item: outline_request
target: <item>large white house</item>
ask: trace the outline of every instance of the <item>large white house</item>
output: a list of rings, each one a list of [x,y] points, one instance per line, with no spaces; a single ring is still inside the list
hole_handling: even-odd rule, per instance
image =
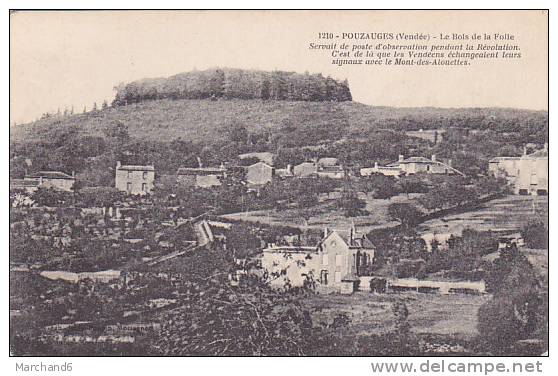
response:
[[[374,260],[375,249],[366,236],[357,236],[352,228],[348,237],[341,236],[339,232],[326,230],[323,238],[317,246],[281,246],[271,245],[264,249],[261,258],[261,265],[267,272],[271,286],[282,287],[289,283],[293,287],[302,286],[306,283],[314,283],[318,290],[330,292],[352,292],[354,284],[360,275],[366,274]]]

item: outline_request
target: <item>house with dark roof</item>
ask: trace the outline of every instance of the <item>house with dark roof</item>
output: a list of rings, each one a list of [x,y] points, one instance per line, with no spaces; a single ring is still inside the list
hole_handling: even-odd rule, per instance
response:
[[[310,162],[303,162],[295,166],[294,167],[293,172],[294,176],[301,177],[325,177],[335,179],[341,179],[345,177],[345,171],[339,163],[338,158],[326,157]]]
[[[221,186],[223,181],[226,177],[226,169],[224,165],[219,166],[221,167],[208,167],[188,168],[182,167],[177,170],[177,182],[189,186],[201,188],[209,188],[217,186]]]
[[[28,188],[32,189],[40,187],[57,189],[58,190],[71,192],[73,190],[75,182],[75,178],[74,174],[70,175],[59,171],[38,171],[38,172],[25,176],[22,183],[24,185]]]
[[[151,165],[123,165],[118,160],[115,171],[115,187],[121,191],[126,192],[129,194],[137,194],[144,195],[152,192],[154,186],[155,174],[155,168]]]

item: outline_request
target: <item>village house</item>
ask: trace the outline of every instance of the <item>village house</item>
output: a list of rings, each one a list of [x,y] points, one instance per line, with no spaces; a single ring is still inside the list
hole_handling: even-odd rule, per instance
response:
[[[69,192],[73,191],[75,180],[74,172],[72,175],[57,171],[40,171],[30,175],[26,175],[20,185],[24,187],[28,190],[35,191],[38,187],[51,188]]]
[[[119,160],[116,165],[115,182],[115,186],[118,190],[132,194],[139,194],[141,195],[151,193],[153,189],[155,177],[155,170],[154,166],[145,165],[122,165]]]
[[[324,236],[317,246],[281,246],[271,245],[264,249],[261,258],[262,267],[266,270],[271,286],[282,287],[289,283],[292,287],[314,284],[319,291],[328,292],[353,292],[355,283],[359,280],[359,276],[369,274],[370,268],[373,263],[375,251],[373,246],[365,236],[357,236],[353,227],[347,239],[338,232],[325,229]]]
[[[523,156],[519,157],[500,157],[494,158],[489,161],[489,173],[496,177],[505,177],[510,183],[514,185],[514,193],[522,195],[548,195],[548,144],[545,144],[544,148],[530,154],[527,153],[527,148],[524,148]]]
[[[224,165],[219,166],[221,167],[210,167],[188,168],[182,167],[177,170],[177,182],[184,185],[202,188],[209,188],[217,186],[221,186],[223,181],[226,177],[226,169]]]
[[[317,172],[317,165],[313,162],[304,162],[294,166],[293,172],[296,177],[298,177],[302,178],[316,176]]]
[[[335,179],[341,179],[345,177],[345,171],[341,165],[340,166],[337,158],[326,157],[310,162],[304,162],[299,164],[294,167],[293,171],[293,175],[297,177],[325,177]]]
[[[377,161],[374,166],[375,167],[365,168],[361,168],[360,171],[360,175],[364,177],[366,177],[375,174],[381,174],[387,176],[391,176],[398,177],[402,175],[403,175],[403,171],[398,167],[399,166],[395,167],[379,166]]]
[[[377,173],[389,176],[393,176],[410,175],[419,173],[453,175],[455,174],[465,176],[462,172],[452,167],[452,163],[449,159],[447,163],[445,163],[438,160],[435,154],[433,154],[430,159],[423,157],[413,157],[405,158],[404,155],[399,155],[398,161],[387,165],[388,166],[378,166],[377,162],[373,168],[364,168],[360,170],[361,176],[368,176]]]
[[[264,162],[258,162],[254,164],[246,167],[246,180],[248,184],[255,185],[263,185],[271,181],[275,175],[275,169],[270,165]]]

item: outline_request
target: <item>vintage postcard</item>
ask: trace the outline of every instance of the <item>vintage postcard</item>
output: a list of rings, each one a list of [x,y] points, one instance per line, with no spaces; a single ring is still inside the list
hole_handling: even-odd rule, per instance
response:
[[[549,322],[549,217],[548,10],[193,11],[48,11],[14,10],[10,14],[9,285],[9,336],[11,356],[548,356]],[[18,371],[37,371],[23,361]]]

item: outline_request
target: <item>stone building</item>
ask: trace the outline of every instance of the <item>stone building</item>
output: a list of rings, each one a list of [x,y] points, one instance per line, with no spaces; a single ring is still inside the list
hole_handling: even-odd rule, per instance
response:
[[[513,185],[515,194],[528,195],[548,195],[548,146],[546,143],[544,148],[528,155],[527,148],[524,148],[524,154],[520,157],[498,157],[494,158],[489,161],[489,173],[496,177],[503,177],[507,179],[509,183]]]
[[[116,165],[115,180],[115,187],[119,190],[134,195],[139,194],[141,195],[151,193],[154,186],[155,174],[155,170],[154,166],[148,165],[122,165],[119,160]]]
[[[246,180],[249,184],[254,185],[263,185],[267,183],[272,181],[275,172],[275,168],[264,162],[258,162],[254,164],[246,167]]]
[[[218,167],[180,168],[177,170],[177,182],[183,184],[200,188],[208,188],[222,185],[223,180],[226,178],[226,170],[223,165]]]
[[[56,171],[40,171],[29,175],[25,176],[22,184],[26,186],[31,186],[36,185],[36,187],[52,188],[55,189],[69,192],[73,191],[75,182],[75,178],[74,174],[70,175],[62,172]]]

